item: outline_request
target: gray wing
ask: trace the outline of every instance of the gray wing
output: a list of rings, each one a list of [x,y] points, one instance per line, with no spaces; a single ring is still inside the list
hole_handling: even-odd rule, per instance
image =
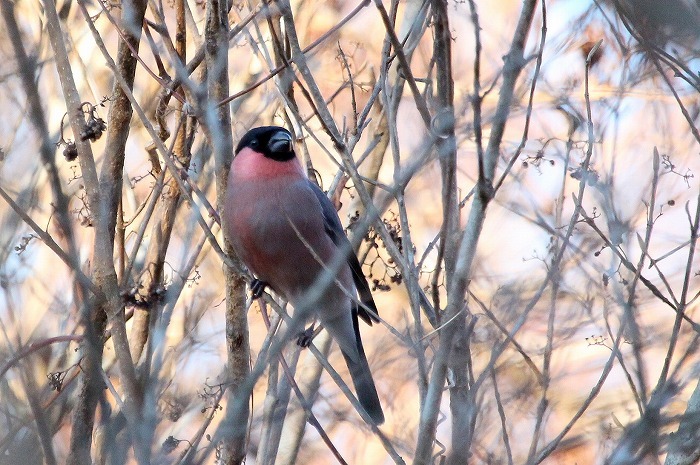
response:
[[[353,280],[361,301],[370,311],[365,308],[354,303],[354,313],[371,326],[374,322],[379,322],[377,308],[372,296],[368,283],[357,257],[353,251],[350,242],[345,234],[339,217],[333,205],[323,191],[315,184],[309,181],[309,185],[317,197],[321,205],[324,219],[324,229],[332,241],[338,248],[346,253],[348,264],[351,268]]]

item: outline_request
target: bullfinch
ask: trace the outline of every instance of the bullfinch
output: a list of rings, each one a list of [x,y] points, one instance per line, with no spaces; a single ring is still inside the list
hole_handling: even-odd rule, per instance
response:
[[[293,305],[298,303],[326,270],[340,268],[331,284],[325,287],[313,311],[323,326],[339,345],[349,370],[359,401],[374,423],[378,425],[384,422],[384,416],[360,337],[358,317],[371,325],[378,320],[376,306],[360,264],[344,232],[337,212],[323,191],[307,178],[294,150],[292,135],[286,129],[275,126],[253,128],[246,133],[237,146],[228,178],[226,197],[222,213],[224,217],[224,233],[242,260],[257,278],[253,286],[254,295],[262,293],[262,286],[267,285]]]

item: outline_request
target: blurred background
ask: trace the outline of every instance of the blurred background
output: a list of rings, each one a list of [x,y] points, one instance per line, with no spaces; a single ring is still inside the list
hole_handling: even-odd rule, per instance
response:
[[[486,212],[464,299],[465,340],[452,360],[465,368],[466,385],[448,368],[432,447],[432,463],[463,463],[453,453],[462,437],[454,434],[456,422],[467,421],[468,463],[500,464],[525,463],[658,463],[666,461],[682,421],[698,421],[689,404],[698,381],[697,335],[698,259],[693,256],[698,225],[699,7],[691,1],[536,1],[504,131],[494,157],[496,190]],[[228,76],[233,144],[251,127],[272,124],[290,127],[297,138],[297,152],[323,190],[330,190],[345,224],[361,224],[365,210],[339,151],[305,92],[310,86],[300,64],[266,79],[285,60],[276,43],[299,41],[308,68],[353,159],[364,176],[395,247],[387,246],[376,227],[351,229],[374,292],[383,324],[360,329],[387,418],[379,436],[368,427],[327,372],[322,372],[312,411],[346,463],[382,464],[398,462],[384,443],[407,462],[414,462],[425,392],[442,336],[424,308],[441,316],[451,298],[440,243],[462,239],[444,236],[443,175],[439,152],[420,112],[424,104],[436,129],[442,107],[434,4],[420,1],[384,2],[421,99],[412,94],[376,3],[292,1],[295,39],[272,4],[234,1],[229,11]],[[84,299],[76,274],[17,212],[18,208],[68,252],[52,187],[59,181],[73,229],[74,256],[84,275],[93,276],[95,230],[82,166],[65,148],[81,135],[72,133],[49,28],[45,2],[1,0],[6,33],[0,33],[0,186],[15,205],[0,200],[0,463],[65,463],[69,454],[81,372]],[[161,357],[158,369],[151,368],[153,441],[148,445],[153,463],[223,463],[220,446],[210,438],[225,415],[226,399],[221,400],[227,360],[224,266],[196,218],[203,217],[221,244],[223,240],[203,199],[216,206],[216,166],[210,130],[188,121],[189,159],[182,164],[196,193],[175,200],[171,234],[158,238],[159,204],[179,188],[160,179],[165,164],[140,116],[133,114],[125,143],[114,257],[130,342],[136,339],[138,315],[162,314],[144,346]],[[508,57],[526,1],[447,1],[453,97],[447,127],[455,149],[459,231],[466,230],[483,152],[498,120]],[[74,0],[55,5],[86,124],[101,118],[109,131],[115,75],[96,42],[96,32],[113,58],[127,27],[122,3],[83,1],[89,20]],[[165,85],[184,72],[174,59],[176,4],[153,2],[147,6],[132,94],[156,130],[169,129],[164,147],[172,147],[183,110],[176,98],[163,98]],[[301,444],[269,455],[267,402],[286,379],[274,363],[256,383],[250,402],[246,447],[247,463],[332,463],[337,459],[313,427],[298,430]],[[100,421],[121,410],[122,378],[111,339],[105,342],[101,365],[108,380],[91,440],[95,463],[141,463],[131,449],[100,456],[100,434],[123,434],[124,429],[100,430]],[[186,64],[205,43],[205,1],[184,2]],[[247,311],[251,367],[258,358],[268,332],[260,312],[274,312],[254,301]],[[318,364],[311,352],[288,346],[285,355],[296,362],[299,382]],[[200,66],[180,92],[191,102],[207,78]],[[108,160],[107,136],[90,140],[98,173]],[[350,379],[336,345],[332,345],[327,359],[346,381]],[[165,243],[161,267],[153,269],[148,244]],[[407,282],[423,290],[429,302],[422,310],[409,295]],[[33,84],[41,112],[36,114],[27,91]],[[131,345],[137,371],[145,356]],[[416,273],[407,277],[395,250]],[[470,398],[460,407],[455,388]],[[692,464],[697,451],[682,448]],[[286,416],[303,409],[293,401]],[[50,159],[39,155],[48,142]],[[587,66],[589,102],[584,94]],[[186,455],[193,442],[200,452]],[[19,36],[7,25],[14,19]]]

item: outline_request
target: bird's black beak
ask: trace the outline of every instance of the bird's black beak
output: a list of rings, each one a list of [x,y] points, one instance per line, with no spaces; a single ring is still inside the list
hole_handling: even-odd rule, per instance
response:
[[[292,138],[290,134],[285,131],[278,131],[269,138],[268,145],[268,149],[273,153],[288,153],[293,151],[292,143]]]

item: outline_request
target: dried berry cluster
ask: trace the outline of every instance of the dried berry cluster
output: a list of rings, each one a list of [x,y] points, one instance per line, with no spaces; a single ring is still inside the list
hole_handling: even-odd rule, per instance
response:
[[[394,260],[390,255],[384,242],[375,228],[370,228],[365,236],[365,240],[369,247],[363,262],[366,268],[370,268],[367,277],[370,282],[372,290],[387,291],[391,289],[391,285],[402,283],[403,277],[399,269]],[[401,228],[398,217],[390,211],[389,218],[382,219],[384,227],[388,233],[391,240],[400,254],[404,252],[403,240],[401,232]],[[359,212],[356,212],[350,219],[349,229],[356,224],[360,216]]]
[[[104,107],[105,102],[109,99],[105,97],[98,105],[94,105],[89,102],[83,102],[80,108],[84,117],[84,125],[82,130],[79,135],[81,141],[89,140],[93,143],[100,138],[106,129],[106,124],[104,120],[98,116],[97,111],[98,106]],[[60,130],[60,138],[56,145],[59,147],[64,146],[63,155],[67,161],[72,161],[76,159],[78,155],[77,146],[75,142],[71,139],[66,139],[64,135],[65,119],[68,113],[65,113],[61,121]]]

